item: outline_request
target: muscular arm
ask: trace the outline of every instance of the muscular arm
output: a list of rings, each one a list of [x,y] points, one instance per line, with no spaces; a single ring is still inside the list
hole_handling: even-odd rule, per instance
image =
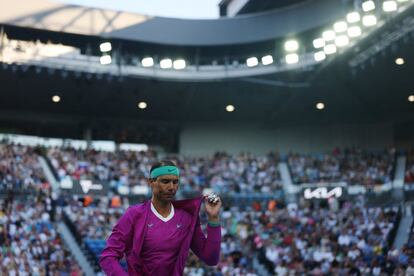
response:
[[[220,256],[221,234],[221,226],[213,227],[209,225],[207,227],[207,238],[204,234],[201,228],[200,221],[198,218],[195,230],[192,240],[191,245],[191,250],[205,263],[210,266],[217,265]]]
[[[99,263],[103,271],[109,276],[128,276],[128,274],[122,267],[119,262],[123,257],[128,248],[132,245],[133,229],[133,221],[132,208],[129,208],[114,227],[111,234],[108,239],[106,246],[103,251],[101,255]]]

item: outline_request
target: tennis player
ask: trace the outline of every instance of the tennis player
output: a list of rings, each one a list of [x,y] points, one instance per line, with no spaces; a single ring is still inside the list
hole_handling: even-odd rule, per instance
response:
[[[149,182],[152,192],[152,198],[144,203],[128,208],[125,213],[114,227],[100,258],[100,266],[106,274],[111,276],[130,275],[140,275],[163,276],[172,275],[177,276],[182,275],[190,248],[205,264],[212,266],[218,263],[220,253],[221,233],[219,218],[221,203],[220,198],[214,195],[188,200],[175,201],[174,197],[178,189],[180,173],[178,167],[171,161],[165,160],[155,164],[151,169]],[[207,238],[201,229],[199,213],[202,202],[204,200],[206,213],[208,218],[207,233]],[[127,264],[127,273],[122,267],[119,262],[125,256]]]

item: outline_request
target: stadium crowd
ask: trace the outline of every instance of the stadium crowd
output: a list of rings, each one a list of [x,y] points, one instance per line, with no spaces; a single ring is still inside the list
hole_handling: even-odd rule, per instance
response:
[[[281,188],[282,184],[278,168],[279,158],[277,154],[271,154],[264,156],[256,156],[248,154],[241,154],[237,156],[232,156],[222,153],[217,153],[213,157],[205,158],[195,158],[175,156],[171,156],[171,159],[176,160],[181,170],[180,182],[184,192],[200,192],[207,187],[212,188],[219,193],[243,193],[258,192],[267,193]],[[132,187],[137,186],[147,186],[148,173],[157,156],[154,151],[142,152],[120,151],[116,153],[90,150],[60,149],[54,148],[48,151],[48,156],[60,179],[70,176],[77,180],[84,178],[108,182],[115,192],[122,186]]]
[[[331,209],[312,206],[307,202],[285,205],[275,201],[256,202],[252,205],[224,205],[221,223],[223,236],[220,263],[215,267],[207,267],[191,254],[185,270],[185,275],[260,275],[253,268],[254,258],[258,256],[263,265],[271,274],[284,275],[299,273],[314,275],[370,275],[393,274],[402,275],[413,270],[414,248],[412,240],[400,250],[388,247],[397,222],[397,213],[395,209],[367,208],[361,199],[330,205]],[[4,274],[6,270],[9,275],[30,275],[29,270],[41,275],[78,275],[82,272],[63,244],[53,225],[53,215],[51,211],[50,186],[45,179],[38,161],[38,157],[33,148],[13,145],[1,145],[0,177],[2,188],[36,188],[36,197],[28,199],[24,202],[11,198],[2,201],[0,216],[0,262]],[[268,193],[282,186],[278,169],[279,157],[276,153],[259,157],[248,154],[233,156],[221,153],[209,158],[188,158],[173,156],[182,170],[181,188],[199,192],[207,186],[222,194],[235,191],[241,193],[257,192]],[[53,148],[46,152],[60,179],[69,176],[75,179],[90,178],[109,182],[113,188],[119,185],[146,185],[147,173],[152,162],[159,157],[153,152],[122,152],[114,153]],[[356,150],[335,152],[320,159],[302,155],[289,154],[289,163],[292,173],[300,168],[315,181],[343,180],[350,176],[369,185],[381,179],[384,184],[391,175],[393,163],[393,153],[369,154]],[[118,199],[118,204],[106,197],[86,202],[67,197],[62,200],[65,214],[82,240],[104,242],[129,203],[126,198]],[[306,166],[316,165],[316,173]],[[363,169],[371,173],[359,175]],[[336,172],[343,173],[347,176],[336,176]]]
[[[252,206],[224,206],[221,219],[222,231],[221,257],[218,265],[214,267],[206,267],[191,253],[185,269],[185,275],[259,275],[253,264],[256,255],[271,275],[294,275],[298,274],[317,275],[393,275],[401,275],[412,268],[412,258],[413,250],[406,247],[399,251],[389,247],[398,222],[398,208],[369,208],[365,206],[362,198],[349,202],[333,204],[329,207],[316,207],[304,202],[299,206],[295,204],[284,205],[274,201],[256,203]],[[85,207],[82,202],[77,201],[66,207],[65,210],[83,239],[105,241],[115,223],[124,211],[126,206],[111,209],[109,201],[105,201]]]
[[[35,148],[13,144],[0,144],[0,235],[0,275],[69,275],[73,276],[82,275],[80,268],[62,242],[53,223],[55,213],[51,195],[51,188],[45,177],[43,170],[38,159],[39,155]]]
[[[355,148],[341,150],[337,148],[330,153],[317,155],[311,155],[292,153],[288,155],[288,162],[294,183],[300,184],[305,183],[334,182],[345,182],[351,185],[359,184],[368,187],[372,187],[375,185],[388,183],[392,181],[392,177],[395,157],[395,149],[374,153]]]
[[[36,275],[66,275],[75,276],[82,275],[80,268],[63,243],[52,221],[51,202],[45,194],[40,193],[35,197],[20,199],[7,198],[1,202],[0,219],[0,275],[8,275],[12,276],[17,275],[23,276]]]
[[[0,189],[4,189],[27,190],[31,189],[35,190],[44,189],[48,189],[49,184],[45,179],[44,174],[38,159],[39,155],[36,153],[35,148],[26,146],[10,144],[0,144]]]
[[[397,210],[393,209],[387,210],[376,208],[368,208],[363,204],[363,200],[355,200],[351,202],[344,202],[341,207],[338,206],[330,209],[305,207],[293,204],[282,210],[278,210],[275,214],[264,217],[259,237],[263,245],[268,267],[273,269],[279,275],[288,275],[290,271],[305,273],[309,275],[369,275],[392,274],[396,268],[403,264],[388,258],[389,242],[393,239],[390,235],[397,225]]]

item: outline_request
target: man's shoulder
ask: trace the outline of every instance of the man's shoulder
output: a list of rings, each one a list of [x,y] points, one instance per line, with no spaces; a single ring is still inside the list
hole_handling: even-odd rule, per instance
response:
[[[128,207],[125,213],[127,215],[133,217],[139,216],[145,213],[146,209],[146,208],[148,204],[149,203],[145,202],[143,203],[142,203],[134,205]]]

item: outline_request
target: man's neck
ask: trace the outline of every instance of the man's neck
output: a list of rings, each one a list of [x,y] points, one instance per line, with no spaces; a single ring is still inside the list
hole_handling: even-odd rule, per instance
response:
[[[151,200],[154,207],[158,213],[164,217],[168,217],[168,216],[171,212],[171,202],[165,201],[160,201],[154,198],[151,199]]]

